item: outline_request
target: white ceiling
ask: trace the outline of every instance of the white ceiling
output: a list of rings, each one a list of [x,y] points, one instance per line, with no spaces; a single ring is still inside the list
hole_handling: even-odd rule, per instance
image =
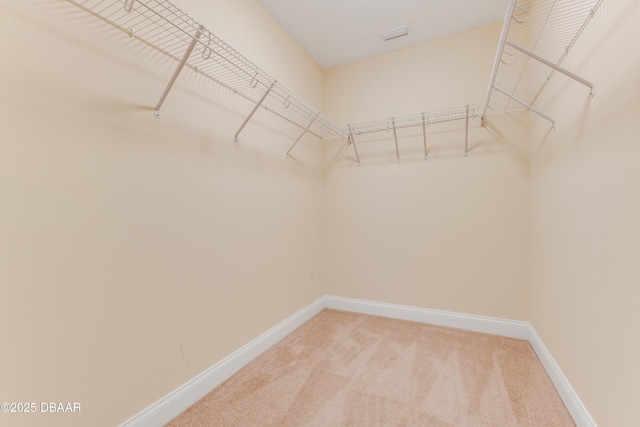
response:
[[[258,0],[275,18],[304,48],[322,68],[328,68],[409,46],[429,40],[502,20],[506,9],[507,0]],[[380,33],[396,28],[405,25],[410,25],[409,35],[386,42],[381,40]]]

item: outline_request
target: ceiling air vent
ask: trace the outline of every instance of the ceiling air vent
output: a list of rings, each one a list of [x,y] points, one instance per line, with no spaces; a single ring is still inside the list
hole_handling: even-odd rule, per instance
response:
[[[380,32],[380,37],[382,41],[386,42],[395,39],[409,35],[410,31],[410,25],[404,25],[381,33]]]

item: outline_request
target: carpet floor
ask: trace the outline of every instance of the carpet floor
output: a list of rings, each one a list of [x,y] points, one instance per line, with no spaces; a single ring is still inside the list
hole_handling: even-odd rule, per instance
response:
[[[527,341],[412,322],[326,309],[311,319],[169,423],[168,427],[189,426],[319,426],[433,426],[437,427],[520,426],[575,426],[539,360]]]

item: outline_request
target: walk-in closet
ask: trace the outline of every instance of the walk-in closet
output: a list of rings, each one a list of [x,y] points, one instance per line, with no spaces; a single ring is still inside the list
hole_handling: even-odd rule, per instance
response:
[[[232,425],[394,425],[532,425],[623,426],[640,425],[634,405],[639,400],[640,244],[640,146],[635,127],[640,115],[640,3],[633,0],[349,0],[19,0],[0,0],[0,322],[0,426],[87,426]]]

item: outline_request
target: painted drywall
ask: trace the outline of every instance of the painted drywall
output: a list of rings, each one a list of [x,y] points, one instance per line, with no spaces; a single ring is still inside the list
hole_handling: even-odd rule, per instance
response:
[[[536,105],[557,120],[557,130],[551,131],[543,119],[537,120],[531,130],[532,169],[531,174],[531,322],[599,426],[628,426],[640,424],[636,403],[640,400],[640,334],[638,330],[640,319],[640,171],[637,160],[640,156],[637,127],[640,113],[640,4],[635,0],[605,1],[562,65],[596,84],[596,96],[591,100],[587,88],[557,73]]]
[[[445,125],[428,129],[428,158],[425,162],[422,134],[406,134],[398,140],[401,160],[397,162],[392,131],[368,138],[356,135],[362,166],[356,165],[354,147],[343,145],[328,151],[338,160],[327,174],[325,197],[327,292],[332,295],[387,302],[511,319],[528,319],[528,163],[526,149],[527,128],[513,120],[496,119],[499,126],[484,130],[475,121],[469,135],[469,156],[464,156],[464,126],[452,131]],[[484,100],[501,25],[495,24],[329,70],[325,80],[325,106],[328,115],[343,123],[458,106]]]
[[[41,402],[80,402],[81,413],[51,414],[0,413],[0,424],[15,426],[59,425],[72,426],[113,426],[131,417],[321,295],[322,265],[322,182],[317,168],[322,164],[322,152],[313,138],[305,138],[289,161],[284,153],[301,130],[259,111],[234,145],[233,135],[253,106],[186,69],[164,104],[161,121],[154,118],[153,108],[177,64],[65,1],[0,0],[0,242],[0,402],[35,402],[39,411]],[[297,92],[314,102],[321,101],[322,72],[254,0],[213,2],[175,1],[180,6]]]

